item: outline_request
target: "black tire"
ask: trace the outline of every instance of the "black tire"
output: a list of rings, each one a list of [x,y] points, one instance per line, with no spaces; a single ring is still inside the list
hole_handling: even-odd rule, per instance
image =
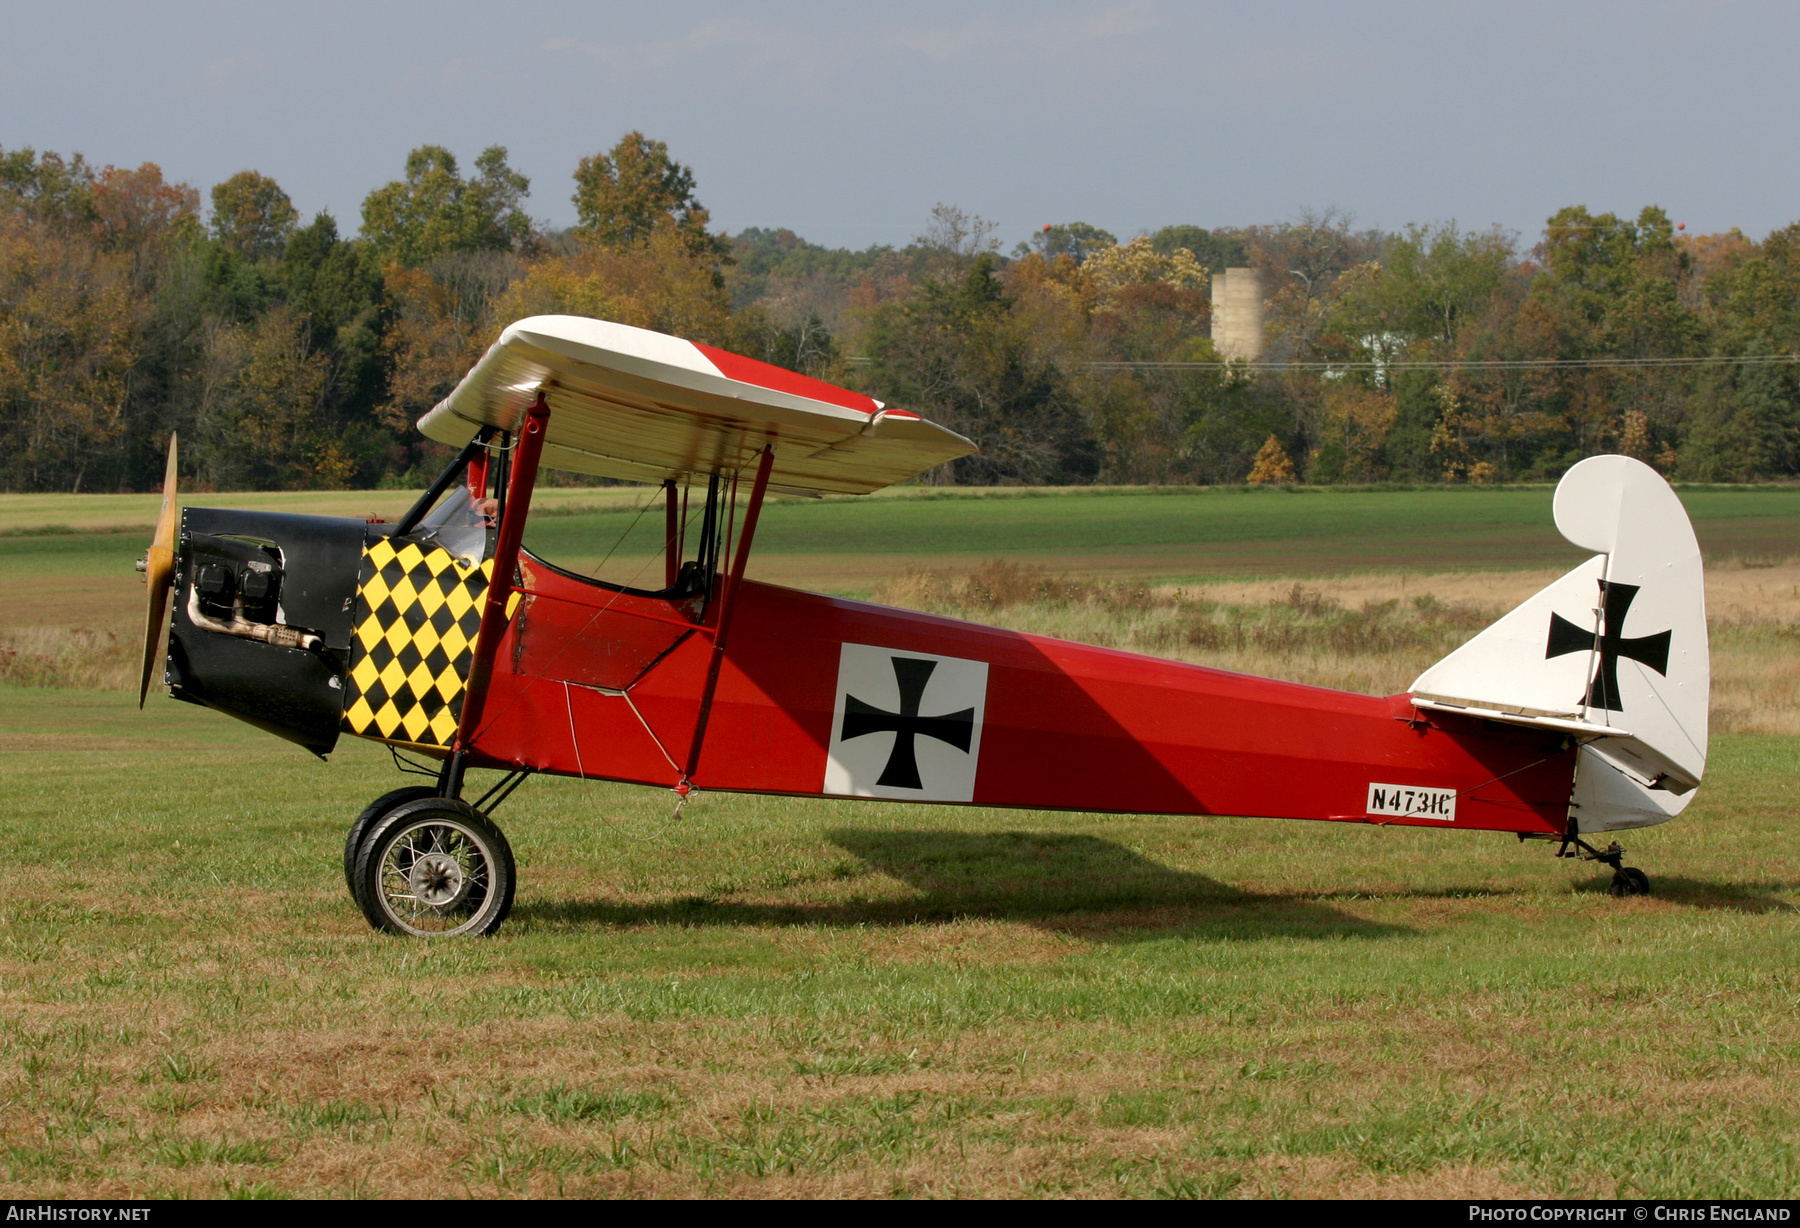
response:
[[[1622,867],[1616,872],[1609,889],[1611,895],[1618,898],[1650,894],[1650,883],[1644,872],[1634,867]]]
[[[356,855],[356,899],[370,925],[383,931],[417,937],[443,937],[492,934],[510,913],[515,888],[515,862],[503,833],[487,817],[465,802],[432,797],[401,804],[372,825]]]
[[[353,899],[357,899],[357,882],[355,874],[356,858],[366,834],[376,821],[401,804],[436,796],[437,789],[425,786],[405,786],[391,791],[375,799],[359,814],[347,833],[344,850],[344,874],[346,885]]]

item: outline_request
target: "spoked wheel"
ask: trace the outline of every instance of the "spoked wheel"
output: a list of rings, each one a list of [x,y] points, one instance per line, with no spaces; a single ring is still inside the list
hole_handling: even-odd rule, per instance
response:
[[[437,796],[437,789],[425,786],[406,786],[389,792],[371,802],[354,821],[347,834],[344,850],[344,872],[346,885],[352,897],[361,905],[356,874],[356,860],[364,840],[375,823],[400,805]]]
[[[510,910],[514,888],[514,858],[504,836],[491,821],[466,803],[433,797],[399,805],[373,825],[356,855],[356,898],[370,924],[385,931],[421,937],[442,937],[495,932]]]
[[[1650,885],[1646,874],[1641,870],[1634,867],[1621,867],[1615,874],[1609,888],[1610,894],[1615,897],[1624,897],[1650,894]]]

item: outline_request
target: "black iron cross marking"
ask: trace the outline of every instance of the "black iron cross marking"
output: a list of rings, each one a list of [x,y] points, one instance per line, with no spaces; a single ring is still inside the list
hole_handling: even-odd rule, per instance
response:
[[[892,731],[897,735],[891,754],[877,782],[877,786],[916,789],[922,788],[915,755],[915,736],[931,736],[968,754],[972,740],[974,708],[934,717],[920,717],[919,709],[924,690],[938,663],[931,660],[897,657],[891,659],[900,695],[900,712],[895,714],[876,707],[847,694],[840,738],[844,741],[874,733]]]
[[[1666,677],[1672,632],[1667,630],[1653,635],[1627,639],[1623,634],[1626,614],[1641,586],[1601,582],[1600,586],[1602,597],[1602,625],[1598,636],[1553,613],[1549,631],[1546,660],[1575,652],[1600,651],[1600,664],[1583,701],[1586,706],[1609,711],[1624,712],[1617,676],[1618,659],[1624,657],[1638,661]]]

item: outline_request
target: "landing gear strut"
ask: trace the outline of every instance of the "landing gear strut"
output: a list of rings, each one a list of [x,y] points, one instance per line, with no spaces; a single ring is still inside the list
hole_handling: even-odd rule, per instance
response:
[[[1650,894],[1650,883],[1644,872],[1636,868],[1621,865],[1626,851],[1615,841],[1604,850],[1594,848],[1572,831],[1565,835],[1557,857],[1578,857],[1583,860],[1598,861],[1610,866],[1615,873],[1608,892],[1618,898]]]

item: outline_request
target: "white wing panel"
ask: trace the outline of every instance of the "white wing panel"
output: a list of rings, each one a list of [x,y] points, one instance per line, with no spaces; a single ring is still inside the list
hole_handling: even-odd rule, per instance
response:
[[[655,332],[581,317],[543,315],[513,323],[445,400],[419,420],[420,431],[439,442],[461,447],[484,424],[514,430],[541,387],[552,411],[542,463],[553,468],[647,482],[747,468],[767,443],[776,450],[770,488],[791,493],[865,493],[909,478],[976,450],[971,441],[913,414],[888,409],[870,398],[787,371]]]

